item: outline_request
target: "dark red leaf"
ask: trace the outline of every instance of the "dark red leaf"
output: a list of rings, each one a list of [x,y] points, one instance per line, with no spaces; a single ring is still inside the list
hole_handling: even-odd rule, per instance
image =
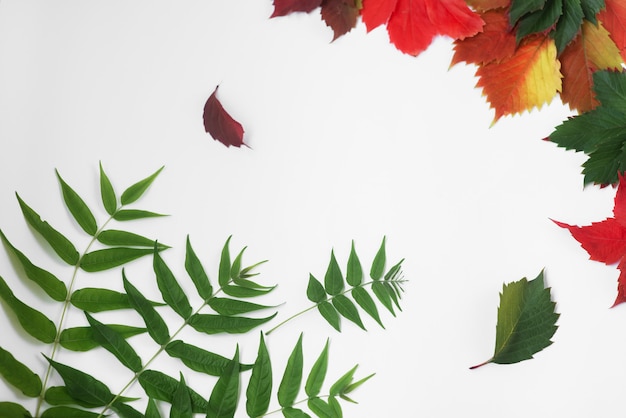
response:
[[[312,11],[321,5],[322,0],[274,0],[274,11],[270,17],[271,18],[275,17],[284,16],[294,12],[303,12],[308,13]]]
[[[244,131],[242,125],[231,117],[226,111],[216,96],[218,85],[205,104],[203,116],[205,131],[211,135],[214,139],[219,141],[228,147],[231,146],[239,147],[243,144],[243,135]]]
[[[359,10],[355,0],[323,0],[321,8],[321,15],[327,26],[331,27],[334,33],[333,41],[348,32],[356,26],[359,14]]]

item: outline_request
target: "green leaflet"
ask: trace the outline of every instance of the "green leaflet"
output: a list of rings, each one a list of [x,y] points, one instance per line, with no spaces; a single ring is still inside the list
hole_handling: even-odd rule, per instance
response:
[[[246,248],[245,246],[238,254],[232,264],[230,271],[230,278],[233,280],[238,279],[240,275],[241,266],[243,254]]]
[[[237,315],[251,312],[259,310],[274,308],[273,306],[268,306],[235,299],[214,297],[208,300],[208,305],[215,311],[221,315]]]
[[[287,407],[282,409],[283,416],[286,418],[310,418],[310,415],[299,409],[294,408],[290,407]]]
[[[248,298],[261,296],[269,293],[276,287],[274,286],[262,289],[251,288],[247,287],[228,285],[221,287],[221,289],[224,293],[229,296],[241,298]]]
[[[100,162],[99,164],[100,180],[100,189],[102,202],[105,209],[108,214],[112,215],[116,212],[117,208],[117,200],[115,192],[113,187]]]
[[[189,325],[198,331],[208,334],[226,333],[235,334],[245,333],[269,321],[275,317],[277,313],[275,313],[269,317],[261,318],[235,317],[219,315],[205,314],[195,314],[190,317],[188,321]]]
[[[193,412],[192,403],[189,390],[181,372],[180,378],[175,391],[172,398],[172,404],[170,412],[170,418],[192,418]]]
[[[393,316],[395,316],[395,311],[394,311],[392,298],[388,288],[384,282],[378,281],[372,282],[372,290],[375,295],[382,304],[386,308],[390,311]]]
[[[324,319],[326,319],[329,324],[338,331],[341,332],[340,321],[340,317],[336,309],[329,301],[324,301],[318,304],[318,310]]]
[[[38,375],[33,372],[25,365],[16,359],[12,354],[0,347],[0,375],[9,383],[19,390],[25,395],[29,397],[37,397],[40,395],[42,388],[42,382]]]
[[[309,276],[309,280],[307,288],[307,298],[315,303],[319,303],[326,300],[327,296],[323,286],[311,273]]]
[[[556,304],[551,300],[550,289],[544,286],[543,271],[535,279],[528,281],[525,277],[519,281],[503,285],[503,289],[500,295],[500,305],[498,309],[498,320],[496,328],[496,344],[493,357],[487,361],[471,368],[476,368],[488,363],[510,364],[533,358],[533,354],[537,353],[552,344],[551,338],[557,330],[556,322],[559,316],[555,311]]]
[[[334,251],[331,251],[331,259],[325,275],[324,282],[324,287],[327,294],[332,295],[337,295],[343,291],[344,287],[344,279],[341,271],[334,254]]]
[[[57,406],[48,409],[41,414],[41,418],[95,418],[100,417],[98,413],[87,411],[72,407],[64,406]]]
[[[337,415],[335,409],[322,399],[317,397],[308,400],[307,403],[308,407],[315,413],[317,417],[322,418],[340,418],[342,415]]]
[[[97,235],[97,239],[100,243],[111,246],[119,246],[142,247],[153,248],[156,241],[137,234],[120,230],[103,230]],[[171,247],[163,244],[157,243],[159,250],[163,250]]]
[[[230,273],[231,271],[230,255],[229,248],[229,244],[232,237],[229,236],[224,245],[222,251],[219,265],[218,276],[218,281],[219,285],[223,288],[228,284],[231,279]]]
[[[182,288],[178,283],[172,272],[160,256],[158,252],[158,249],[155,244],[153,259],[153,269],[156,275],[157,284],[164,301],[179,315],[184,319],[188,319],[192,313],[192,308],[187,297]]]
[[[10,402],[0,402],[0,417],[23,418],[32,418],[32,416],[29,411],[28,411],[22,406],[18,404]]]
[[[178,381],[175,379],[160,372],[152,370],[146,370],[139,375],[138,380],[140,384],[144,389],[147,395],[152,398],[172,403],[173,398],[173,394],[178,386]],[[208,402],[200,395],[195,391],[190,388],[188,388],[192,404],[192,411],[195,413],[206,413],[208,406]]]
[[[125,221],[129,221],[148,218],[168,216],[166,215],[157,213],[149,211],[136,209],[120,209],[113,215],[113,219],[123,222]]]
[[[43,314],[24,303],[15,296],[2,277],[0,275],[0,298],[4,300],[6,304],[15,314],[17,319],[24,330],[33,337],[45,343],[52,343],[56,337],[56,327],[52,321]]]
[[[581,5],[584,15],[585,19],[591,22],[595,25],[597,25],[597,21],[596,16],[599,11],[605,7],[605,0],[581,0]]]
[[[264,415],[268,409],[271,397],[273,379],[272,378],[272,370],[270,357],[263,336],[261,332],[257,357],[254,364],[246,392],[246,410],[249,417],[259,417]]]
[[[355,245],[353,240],[352,242],[351,249],[347,265],[346,282],[351,286],[358,286],[362,283],[363,277],[363,272],[361,264],[357,254],[355,250]]]
[[[370,277],[375,280],[380,280],[382,277],[385,269],[386,261],[386,252],[385,247],[386,237],[383,237],[381,245],[372,263],[370,270]]]
[[[575,1],[569,1],[563,2],[563,15],[560,17],[553,35],[557,49],[559,55],[571,41],[575,38],[579,31],[583,22],[585,16],[582,5],[579,0]]]
[[[562,0],[547,0],[545,6],[541,10],[537,10],[527,14],[519,19],[517,26],[516,37],[518,42],[528,35],[545,31],[551,28],[556,24],[563,12],[563,4]]]
[[[358,325],[361,329],[366,330],[361,320],[360,316],[356,307],[344,294],[340,294],[335,296],[332,300],[333,305],[342,316],[353,322]]]
[[[367,291],[362,287],[356,287],[351,290],[351,294],[354,299],[360,307],[374,319],[383,329],[384,326],[380,318],[378,310],[376,305],[373,299]]]
[[[239,348],[237,347],[234,357],[229,363],[213,388],[208,404],[207,413],[206,418],[233,418],[237,407],[239,391]]]
[[[147,408],[146,406],[145,418],[161,418],[161,415],[157,405],[154,399],[150,398],[148,400]]]
[[[511,25],[514,25],[523,15],[537,11],[543,9],[545,5],[548,0],[511,0],[511,7],[509,13],[510,17]]]
[[[62,331],[60,337],[60,341],[61,346],[69,350],[76,351],[88,351],[102,345],[95,339],[92,327],[75,327],[73,328],[67,328]],[[141,328],[123,325],[112,324],[106,326],[112,329],[125,339],[137,335],[147,332],[147,328]]]
[[[110,310],[127,309],[132,308],[127,294],[107,289],[93,288],[84,288],[75,291],[71,297],[71,303],[76,307],[91,313],[106,311]],[[165,304],[151,301],[149,302],[154,306],[162,306]]]
[[[156,343],[163,345],[167,343],[170,338],[169,331],[166,324],[159,314],[156,311],[150,302],[126,279],[124,271],[122,272],[124,287],[129,297],[130,304],[140,315],[143,319],[150,335]]]
[[[317,359],[313,366],[305,384],[305,392],[309,398],[319,395],[322,386],[326,376],[328,365],[328,358],[329,340],[327,340],[323,350]]]
[[[106,249],[96,250],[88,253],[83,256],[80,262],[80,267],[87,272],[96,272],[118,267],[146,255],[152,254],[154,250],[147,248],[115,247]]]
[[[118,413],[119,418],[144,418],[144,415],[130,406],[121,402],[118,400],[111,405],[111,409]]]
[[[280,406],[285,407],[289,407],[293,405],[300,390],[303,372],[303,355],[302,344],[303,334],[301,333],[297,342],[289,358],[279,386],[277,395]]]
[[[79,260],[79,254],[74,245],[65,237],[59,232],[48,224],[46,221],[42,221],[40,216],[22,200],[16,192],[16,196],[25,219],[29,225],[39,233],[43,237],[62,260],[71,265],[76,265]]]
[[[16,257],[20,263],[27,277],[38,285],[53,299],[57,301],[64,301],[67,296],[67,290],[64,283],[51,273],[35,265],[21,252],[12,245],[2,231],[0,229],[0,238]]]
[[[94,340],[111,353],[126,367],[136,373],[142,369],[142,363],[141,359],[123,336],[114,329],[98,321],[89,314],[85,312],[88,321],[92,329]]]
[[[72,396],[70,396],[65,386],[54,386],[48,388],[45,393],[45,400],[48,404],[53,405],[76,405],[81,406],[87,408],[93,408],[98,406],[90,403],[74,399]]]
[[[346,388],[352,383],[354,374],[359,365],[356,365],[337,380],[331,387],[329,392],[331,396],[335,396],[343,394]]]
[[[163,169],[165,167],[161,167],[155,172],[151,175],[144,179],[134,184],[129,187],[122,193],[121,197],[121,201],[122,205],[127,205],[134,202],[140,198],[154,181]]]
[[[60,184],[64,201],[68,209],[81,228],[89,235],[94,236],[98,231],[97,223],[93,214],[82,198],[64,181],[57,170],[55,170],[58,180]]]
[[[198,293],[203,300],[207,300],[212,297],[212,287],[209,279],[199,259],[193,249],[189,237],[187,235],[186,248],[185,269],[193,282]]]
[[[166,345],[165,350],[171,357],[178,358],[189,368],[196,371],[214,376],[220,376],[231,360],[227,358],[179,340],[175,340]],[[253,366],[246,364],[240,364],[240,371],[250,370]]]

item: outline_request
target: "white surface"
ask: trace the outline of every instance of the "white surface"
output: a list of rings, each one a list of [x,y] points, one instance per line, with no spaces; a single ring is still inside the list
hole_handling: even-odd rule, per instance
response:
[[[353,395],[360,405],[345,405],[346,417],[572,417],[607,416],[621,411],[622,378],[625,367],[624,307],[609,310],[616,293],[617,270],[591,261],[569,234],[555,226],[549,218],[582,225],[611,215],[614,189],[583,188],[580,165],[585,158],[542,141],[570,112],[556,102],[538,112],[504,119],[489,129],[494,114],[474,87],[473,68],[461,65],[448,70],[452,51],[450,41],[440,38],[418,59],[403,55],[390,46],[383,28],[366,35],[363,25],[331,44],[332,34],[316,13],[269,20],[271,1],[59,1],[3,0],[0,5],[0,227],[19,249],[66,280],[71,271],[52,259],[22,220],[14,191],[81,248],[88,242],[63,208],[54,168],[94,207],[99,207],[97,163],[101,160],[118,191],[165,164],[165,170],[137,207],[172,214],[168,218],[137,223],[129,228],[174,246],[163,257],[182,278],[185,235],[189,234],[213,279],[222,243],[232,233],[232,252],[247,244],[246,261],[271,260],[261,268],[263,281],[280,285],[266,303],[282,303],[276,322],[310,305],[304,296],[309,272],[322,277],[332,248],[343,265],[353,238],[364,265],[368,265],[385,234],[390,262],[405,257],[406,293],[401,314],[395,319],[384,313],[385,331],[367,318],[368,334],[344,321],[344,333],[336,333],[315,313],[309,313],[267,338],[278,378],[300,331],[304,331],[307,370],[329,336],[331,340],[330,380],[359,363],[359,375],[378,374]],[[554,344],[530,361],[508,366],[489,365],[471,372],[468,367],[489,358],[493,350],[498,293],[503,282],[535,277],[543,267],[561,316]],[[231,114],[244,125],[247,148],[228,149],[205,134],[201,119],[204,102],[219,83],[219,98]],[[1,343],[37,371],[44,368],[39,352],[48,350],[13,328],[0,314]],[[34,286],[18,283],[15,266],[0,251],[0,274],[12,284],[16,294],[56,318],[56,306],[28,293]],[[239,340],[244,361],[254,361],[257,333],[245,338],[208,337],[206,347],[230,356]],[[128,267],[130,279],[157,295],[147,260]],[[126,371],[112,360],[93,371],[115,389]],[[80,287],[102,280],[120,288],[121,276],[116,272],[79,276]],[[207,396],[211,387],[189,372],[188,383]],[[88,363],[90,356],[62,353],[59,361]],[[0,400],[23,399],[1,381]],[[82,324],[82,314],[72,310],[69,323]]]

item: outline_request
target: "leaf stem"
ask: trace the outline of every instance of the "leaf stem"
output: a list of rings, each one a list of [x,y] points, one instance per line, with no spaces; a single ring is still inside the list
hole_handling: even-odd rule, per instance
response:
[[[470,367],[469,369],[472,370],[476,369],[492,362],[493,358],[490,359],[484,362]]]

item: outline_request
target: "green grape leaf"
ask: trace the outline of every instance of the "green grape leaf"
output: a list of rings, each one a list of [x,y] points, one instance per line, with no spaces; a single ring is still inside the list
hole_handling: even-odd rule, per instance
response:
[[[122,274],[124,287],[128,295],[131,306],[138,312],[145,322],[149,334],[158,344],[165,345],[170,339],[169,331],[166,324],[149,301],[143,296],[144,295],[128,281],[123,270]]]
[[[285,407],[287,408],[282,408],[282,412],[284,417],[287,418],[311,418],[310,415],[299,409],[290,407]]]
[[[597,25],[597,20],[596,16],[600,10],[605,7],[605,0],[581,0],[581,4],[585,19],[591,22],[595,25]]]
[[[56,406],[50,408],[46,410],[41,414],[41,418],[98,418],[100,414],[72,407],[64,406]]]
[[[232,237],[233,236],[229,236],[224,245],[221,254],[218,273],[218,282],[222,288],[229,284],[230,278],[231,265],[230,259],[229,244]]]
[[[341,333],[340,318],[339,314],[335,308],[329,301],[323,301],[317,305],[318,309],[323,318],[334,328]]]
[[[343,291],[344,287],[344,279],[341,271],[334,254],[334,251],[331,251],[331,259],[328,266],[325,276],[324,281],[324,287],[326,292],[330,295],[337,295]]]
[[[100,243],[111,246],[118,246],[141,247],[153,248],[156,241],[137,234],[120,230],[103,230],[96,237]],[[171,247],[157,242],[156,244],[161,251]]]
[[[104,170],[101,162],[99,163],[100,181],[100,190],[102,202],[105,209],[108,214],[112,215],[116,212],[117,208],[117,199],[116,194],[112,185],[109,179]]]
[[[155,400],[152,398],[148,398],[148,402],[146,407],[145,418],[162,418],[158,407]]]
[[[544,286],[543,270],[535,279],[529,281],[525,278],[518,281],[503,285],[503,289],[500,295],[500,305],[498,309],[498,319],[496,327],[496,344],[493,357],[485,362],[471,368],[473,369],[489,363],[507,364],[514,363],[533,358],[533,355],[552,344],[551,338],[558,328],[556,322],[559,316],[555,311],[556,304],[551,300],[550,289]]]
[[[362,283],[363,277],[363,272],[361,264],[357,254],[355,250],[355,246],[354,241],[352,241],[351,250],[348,260],[346,276],[347,283],[351,286],[358,286]]]
[[[319,303],[327,299],[327,295],[323,285],[310,273],[307,289],[307,298],[315,303]]]
[[[580,0],[563,2],[563,15],[560,17],[553,35],[557,49],[558,54],[560,55],[568,44],[573,40],[581,28],[583,22],[584,14],[583,7]]]
[[[92,313],[107,311],[111,310],[126,309],[132,308],[127,294],[107,289],[93,288],[83,288],[75,291],[71,297],[71,303],[76,307],[82,310]],[[148,301],[154,306],[164,306],[163,303]]]
[[[172,403],[174,393],[178,385],[177,380],[161,372],[148,369],[141,373],[138,378],[140,384],[148,396],[154,399],[161,400],[170,403]],[[188,387],[192,405],[192,411],[195,413],[206,413],[208,406],[208,401],[192,389]]]
[[[42,342],[47,343],[53,343],[56,337],[56,327],[52,321],[43,314],[24,303],[16,297],[2,277],[0,277],[0,298],[5,301],[6,305],[14,312],[18,321],[24,330],[30,335]]]
[[[378,310],[376,305],[373,299],[370,295],[364,288],[359,286],[360,287],[355,287],[351,290],[351,294],[354,299],[361,308],[368,314],[383,328],[385,328],[380,318]]]
[[[356,307],[353,302],[344,295],[340,294],[333,297],[332,302],[333,306],[335,307],[339,314],[358,325],[361,329],[366,330],[361,320],[360,316]]]
[[[21,405],[15,403],[9,402],[0,402],[0,417],[23,418],[32,418],[32,416],[29,411],[28,411]]]
[[[135,209],[120,209],[112,215],[114,220],[122,222],[155,217],[163,217],[167,215],[154,212],[150,211]]]
[[[208,334],[226,333],[231,334],[238,334],[245,333],[256,327],[268,322],[276,316],[276,312],[269,317],[259,318],[237,317],[208,314],[194,314],[188,319],[188,324],[198,331]]]
[[[163,169],[165,167],[161,167],[155,172],[146,178],[134,184],[129,187],[122,193],[121,197],[121,201],[122,205],[127,205],[136,201],[140,198],[154,181]]]
[[[521,17],[517,25],[516,38],[518,42],[528,35],[545,31],[556,25],[563,12],[563,0],[546,0],[546,6],[539,10],[534,11]]]
[[[523,16],[530,13],[543,9],[545,5],[548,0],[511,0],[511,7],[509,13],[511,25],[513,25]]]
[[[89,235],[94,236],[98,231],[97,223],[93,214],[82,198],[64,181],[57,170],[55,170],[58,180],[60,184],[65,204],[76,221],[83,230]]]
[[[142,363],[141,359],[136,352],[123,336],[112,328],[98,321],[86,312],[85,313],[86,317],[92,329],[94,340],[111,353],[126,367],[136,373],[142,369]]]
[[[79,260],[79,254],[75,247],[68,239],[55,229],[46,221],[42,221],[41,217],[21,199],[19,195],[16,192],[16,196],[24,217],[28,224],[44,238],[59,257],[69,265],[76,265]]]
[[[119,247],[96,250],[85,254],[80,261],[80,267],[87,272],[95,272],[102,271],[117,267],[139,258],[153,253],[153,249],[145,248]]]
[[[92,327],[74,327],[72,328],[67,328],[62,331],[59,340],[60,346],[72,351],[88,351],[102,345],[96,340]],[[124,325],[113,324],[109,324],[106,326],[112,329],[125,339],[137,335],[147,332],[147,328],[142,328]]]
[[[327,339],[325,346],[321,353],[314,364],[307,378],[305,385],[305,392],[309,398],[319,395],[322,386],[326,377],[328,367],[329,347],[329,340]]]
[[[237,347],[235,354],[216,383],[213,389],[208,404],[207,413],[206,418],[233,418],[237,407],[239,391],[239,348]]]
[[[289,407],[293,405],[300,390],[303,374],[303,353],[302,346],[303,334],[301,333],[297,342],[289,357],[279,386],[277,395],[280,406],[285,407]]]
[[[261,417],[266,413],[270,404],[273,380],[272,377],[272,370],[270,357],[263,336],[261,332],[257,357],[253,366],[251,375],[246,392],[246,410],[249,417]]]
[[[170,412],[170,418],[193,418],[193,412],[192,403],[189,391],[181,372],[180,378],[175,391],[172,398],[172,404]]]
[[[231,360],[225,357],[184,342],[179,340],[176,340],[169,343],[164,349],[171,357],[180,359],[186,366],[195,371],[214,376],[220,376]],[[250,370],[253,365],[245,364],[239,364],[240,371]]]
[[[179,315],[184,319],[188,319],[192,313],[192,308],[187,297],[182,288],[174,276],[172,272],[160,256],[158,252],[158,249],[155,245],[153,257],[153,269],[156,275],[157,284],[164,301]]]
[[[38,285],[53,299],[57,301],[64,301],[67,296],[67,289],[64,283],[51,273],[35,265],[21,252],[12,245],[2,231],[0,229],[0,238],[16,257],[23,269],[27,277]]]
[[[186,248],[185,269],[193,282],[198,293],[202,299],[206,301],[212,297],[213,290],[209,278],[204,269],[199,259],[193,249],[189,237],[187,235]]]
[[[233,316],[256,311],[261,310],[274,308],[274,306],[268,306],[235,299],[215,297],[208,300],[208,304],[213,310],[221,315]]]
[[[381,245],[378,251],[375,256],[370,269],[370,277],[375,280],[380,280],[382,277],[385,269],[386,261],[386,252],[385,247],[386,237],[383,238]]]
[[[29,397],[37,397],[40,395],[42,388],[42,382],[38,375],[33,372],[25,365],[19,361],[9,352],[0,347],[0,374],[6,381],[19,390],[25,395]]]

